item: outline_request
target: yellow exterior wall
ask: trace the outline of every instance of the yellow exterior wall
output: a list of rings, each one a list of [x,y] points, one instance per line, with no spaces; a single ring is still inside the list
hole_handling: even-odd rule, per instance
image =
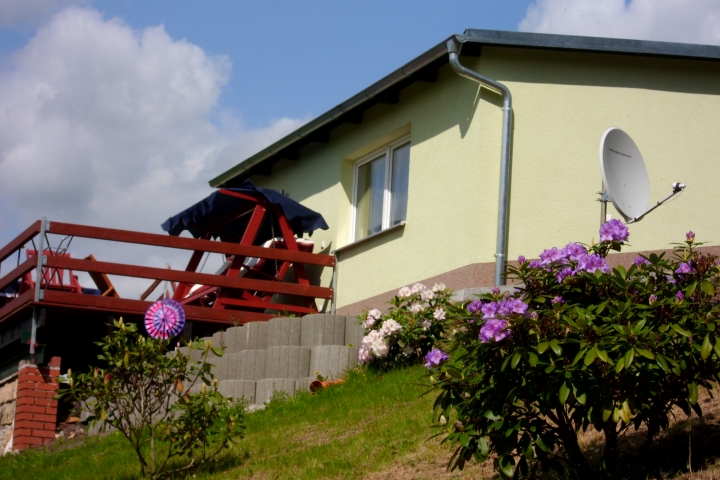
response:
[[[720,227],[714,208],[720,204],[720,191],[714,184],[720,170],[720,135],[716,134],[720,123],[720,65],[710,62],[514,49],[484,48],[482,58],[462,58],[463,64],[508,85],[513,95],[515,118],[509,257],[535,257],[545,248],[575,240],[589,243],[599,227],[599,203],[595,201],[601,182],[598,161],[599,140],[606,127],[619,126],[633,137],[646,158],[653,202],[670,192],[670,184],[676,180],[688,184],[688,191],[631,227],[631,250],[660,249],[683,239],[686,230],[696,230],[699,240],[720,245]],[[457,76],[445,65],[434,84],[415,83],[401,92],[399,104],[376,106],[366,112],[361,125],[346,125],[333,131],[328,144],[313,144],[301,150],[300,160],[279,162],[269,177],[254,176],[257,185],[289,191],[290,197],[323,214],[331,229],[312,236],[318,248],[324,240],[327,252],[350,243],[354,161],[410,131],[411,147],[407,225],[342,251],[338,287],[338,308],[469,264],[494,262],[502,114],[499,96]],[[323,274],[323,284],[330,285],[330,270]],[[611,206],[607,212],[619,218]]]

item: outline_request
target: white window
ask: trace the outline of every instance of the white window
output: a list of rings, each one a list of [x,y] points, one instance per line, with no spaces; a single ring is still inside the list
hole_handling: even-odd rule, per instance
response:
[[[409,139],[405,138],[365,158],[357,163],[355,167],[354,220],[353,241],[359,240],[405,221],[407,206],[410,147]]]

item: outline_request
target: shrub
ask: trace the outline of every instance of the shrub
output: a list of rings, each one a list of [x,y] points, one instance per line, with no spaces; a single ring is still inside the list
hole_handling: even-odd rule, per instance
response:
[[[668,414],[673,406],[703,415],[697,400],[699,386],[711,390],[720,369],[720,344],[715,336],[719,310],[715,291],[719,272],[715,256],[698,252],[692,231],[669,259],[663,255],[638,256],[632,266],[611,269],[604,258],[610,250],[620,250],[627,238],[627,227],[615,220],[601,227],[601,242],[587,247],[576,243],[543,251],[538,261],[528,262],[521,256],[518,267],[508,269],[520,286],[516,294],[503,296],[496,292],[469,303],[458,333],[443,346],[451,358],[430,371],[430,382],[439,392],[435,405],[441,435],[456,448],[450,466],[462,468],[473,456],[478,461],[494,458],[496,468],[503,478],[531,476],[540,468],[557,470],[570,477],[593,478],[617,476],[617,439],[629,428],[647,427],[646,447],[668,423]],[[591,426],[605,434],[605,444],[600,465],[591,465],[578,444],[577,434]]]
[[[121,319],[114,322],[114,331],[100,342],[103,353],[97,357],[107,364],[106,368],[95,367],[90,373],[74,374],[68,370],[66,381],[67,387],[60,390],[58,397],[75,401],[94,414],[89,420],[94,424],[101,420],[101,431],[112,426],[126,437],[137,454],[143,477],[155,479],[196,468],[212,459],[234,440],[242,437],[242,409],[233,405],[217,391],[217,381],[210,373],[209,352],[221,357],[222,350],[211,346],[209,342],[189,342],[187,355],[180,350],[168,354],[169,341],[142,337],[135,324],[125,324]],[[200,362],[190,362],[192,351],[200,351]],[[190,393],[196,385],[201,386],[196,393]]]
[[[431,289],[418,283],[410,287],[403,287],[390,302],[393,307],[384,315],[379,309],[372,309],[364,315],[363,325],[366,329],[359,355],[359,363],[368,363],[376,368],[387,370],[400,366],[415,364],[421,361],[444,335],[450,317],[456,309],[450,302],[452,292],[442,284],[437,284]]]

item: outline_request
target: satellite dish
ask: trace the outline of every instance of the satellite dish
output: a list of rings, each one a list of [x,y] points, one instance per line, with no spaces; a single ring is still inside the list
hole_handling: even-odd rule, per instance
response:
[[[649,208],[650,200],[650,183],[644,160],[637,146],[630,136],[622,130],[616,127],[606,129],[601,139],[599,156],[604,190],[600,202],[607,202],[607,196],[617,210],[624,218],[627,223],[631,223],[641,220],[645,215],[658,207],[685,188],[684,184],[677,182],[672,184],[672,192],[667,196]]]
[[[638,148],[630,136],[619,128],[611,127],[604,132],[600,146],[600,165],[604,184],[611,201],[616,209],[627,221],[638,218],[647,212],[650,200],[650,182],[644,160]]]

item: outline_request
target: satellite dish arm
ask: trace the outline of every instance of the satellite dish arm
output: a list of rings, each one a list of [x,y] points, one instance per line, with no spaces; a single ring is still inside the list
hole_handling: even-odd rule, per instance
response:
[[[627,221],[628,224],[637,222],[641,220],[646,215],[654,210],[674,196],[679,193],[683,191],[686,187],[686,185],[678,182],[672,184],[673,191],[668,195],[659,201],[653,206],[640,216],[631,219]]]

